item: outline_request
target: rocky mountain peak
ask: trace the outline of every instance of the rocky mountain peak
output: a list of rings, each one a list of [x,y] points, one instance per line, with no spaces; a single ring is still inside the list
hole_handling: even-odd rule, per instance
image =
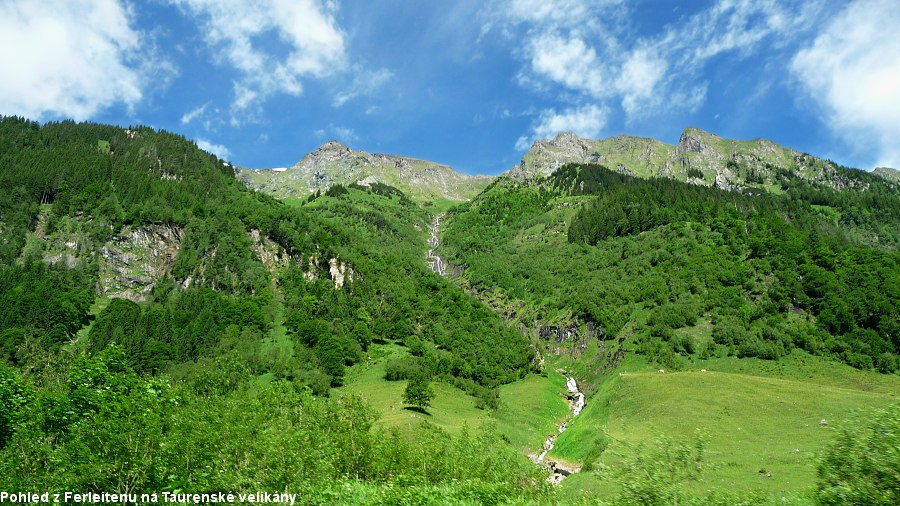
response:
[[[598,163],[618,172],[641,177],[668,177],[699,185],[714,186],[728,190],[741,191],[751,189],[759,191],[778,183],[778,175],[786,172],[815,183],[837,189],[863,184],[839,174],[829,162],[779,145],[767,139],[741,140],[726,139],[697,128],[689,127],[684,130],[676,144],[669,144],[653,139],[623,135],[598,140],[584,139],[571,132],[564,132],[551,139],[537,140],[518,164],[504,174],[510,177],[522,180],[548,175],[558,168],[568,163]],[[889,181],[900,181],[900,172],[881,168],[874,172]]]
[[[716,142],[722,140],[718,136],[694,127],[688,127],[683,132],[677,145],[680,151],[684,153],[697,153],[703,155],[707,155],[712,154],[715,150],[713,146]]]
[[[900,182],[900,173],[897,169],[886,167],[878,167],[873,170],[874,174],[878,175],[883,178],[893,182]]]
[[[341,159],[353,154],[353,150],[347,146],[336,140],[330,140],[315,150],[303,157],[303,158],[298,164],[308,159],[320,162],[327,162]]]
[[[561,146],[581,145],[585,145],[585,140],[573,132],[562,132],[557,134],[555,138],[551,142],[553,145],[563,147]]]
[[[365,186],[375,183],[383,183],[398,188],[412,198],[427,201],[442,199],[458,201],[470,198],[482,190],[493,178],[485,176],[472,176],[457,172],[450,167],[442,164],[403,156],[384,154],[373,154],[359,150],[354,150],[338,141],[331,139],[286,170],[240,170],[237,177],[252,188],[282,197],[303,197],[318,191],[326,191],[335,184],[347,185],[355,183]]]

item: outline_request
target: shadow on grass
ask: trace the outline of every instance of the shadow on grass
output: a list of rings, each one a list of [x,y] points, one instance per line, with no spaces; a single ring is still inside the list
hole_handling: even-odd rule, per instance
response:
[[[407,406],[402,409],[412,411],[428,416],[432,416],[428,411],[423,408],[416,406]]]

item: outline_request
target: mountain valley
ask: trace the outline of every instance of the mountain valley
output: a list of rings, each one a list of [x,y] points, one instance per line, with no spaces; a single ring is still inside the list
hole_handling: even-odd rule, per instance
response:
[[[0,119],[0,458],[0,490],[170,491],[296,491],[304,504],[850,504],[856,496],[887,504],[897,488],[900,376],[900,187],[895,169],[855,170],[765,140],[733,141],[689,127],[675,145],[627,135],[592,141],[567,132],[535,143],[518,165],[498,176],[469,176],[444,165],[396,155],[370,154],[330,141],[286,169],[252,170],[234,167],[179,135],[147,128],[64,122],[41,123],[7,116]]]

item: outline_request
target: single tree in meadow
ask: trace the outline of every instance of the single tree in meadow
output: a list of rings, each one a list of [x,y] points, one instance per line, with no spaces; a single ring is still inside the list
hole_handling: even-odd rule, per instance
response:
[[[428,376],[425,372],[420,370],[410,375],[403,397],[404,402],[415,406],[422,410],[429,405],[434,396],[433,390],[430,386],[430,381]]]

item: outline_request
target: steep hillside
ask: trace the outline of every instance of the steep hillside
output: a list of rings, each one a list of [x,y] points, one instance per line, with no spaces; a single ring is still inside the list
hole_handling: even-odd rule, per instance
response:
[[[486,187],[493,178],[488,176],[472,176],[457,172],[445,165],[396,155],[374,154],[354,150],[336,141],[330,141],[305,156],[297,163],[286,169],[251,170],[238,168],[237,176],[249,186],[280,198],[289,197],[303,197],[326,190],[335,184],[346,185],[356,183],[364,186],[373,183],[381,183],[396,187],[412,198],[420,202],[441,200],[462,201],[469,199]]]
[[[563,501],[602,500],[641,505],[654,496],[658,504],[716,502],[707,493],[737,494],[722,503],[739,503],[748,495],[792,500],[815,485],[817,460],[831,439],[831,425],[847,427],[854,411],[895,404],[900,390],[900,252],[900,191],[876,175],[836,167],[835,174],[855,183],[839,191],[792,174],[778,175],[778,193],[736,192],[660,178],[639,178],[592,164],[570,164],[547,176],[519,180],[501,177],[474,200],[448,212],[438,250],[456,280],[535,341],[546,369],[565,369],[588,394],[586,409],[560,433],[547,457],[581,471],[559,485]]]
[[[788,175],[802,179],[810,183],[836,189],[859,188],[860,182],[846,176],[836,164],[762,139],[747,141],[728,140],[695,128],[686,128],[676,145],[671,145],[652,139],[622,135],[600,140],[583,139],[572,133],[561,133],[553,139],[536,141],[517,166],[506,172],[507,176],[520,180],[549,175],[558,168],[568,163],[591,163],[600,164],[618,172],[644,178],[663,177],[729,190],[778,190],[780,177]]]
[[[28,347],[36,343],[51,352],[72,339],[89,318],[88,309],[95,300],[116,299],[99,313],[84,344],[94,354],[113,342],[123,345],[130,362],[139,372],[157,372],[191,361],[218,356],[227,335],[241,343],[247,353],[261,353],[258,340],[275,326],[278,313],[295,339],[287,371],[271,363],[258,371],[292,378],[325,394],[331,384],[340,384],[344,366],[360,361],[372,339],[415,340],[419,356],[435,359],[432,372],[486,398],[492,388],[523,375],[532,356],[525,341],[516,332],[502,327],[498,318],[432,274],[421,260],[422,232],[431,218],[400,191],[376,182],[349,190],[337,185],[304,208],[290,207],[249,189],[234,179],[231,167],[181,137],[145,128],[124,130],[100,125],[50,124],[43,126],[9,117],[2,122],[0,180],[15,191],[0,202],[0,225],[4,230],[2,296],[5,303],[1,316],[2,348],[14,363],[31,363]],[[508,344],[494,353],[478,337],[489,332]],[[48,291],[25,289],[29,282]],[[54,302],[59,296],[72,302]]]
[[[900,193],[874,175],[860,174],[858,183],[867,190],[822,190],[798,178],[785,182],[784,196],[746,195],[661,179],[641,180],[596,166],[565,166],[547,178],[522,182],[502,178],[476,199],[449,214],[440,252],[459,270],[462,282],[512,320],[549,341],[548,352],[582,355],[587,347],[638,350],[669,368],[679,366],[679,356],[730,354],[776,358],[796,347],[838,358],[865,370],[876,365],[887,373],[897,369],[900,346],[900,286],[900,255],[897,251],[900,226]],[[672,331],[694,323],[700,317],[716,321],[715,343],[682,343]]]

